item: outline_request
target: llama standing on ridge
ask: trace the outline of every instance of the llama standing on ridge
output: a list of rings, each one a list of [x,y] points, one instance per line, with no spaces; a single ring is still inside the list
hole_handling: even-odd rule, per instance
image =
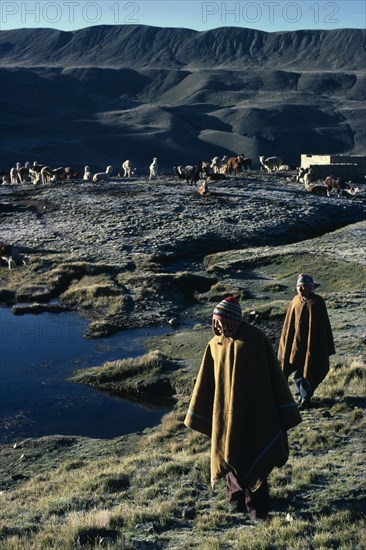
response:
[[[149,171],[149,178],[150,180],[154,178],[159,178],[158,167],[158,159],[155,157],[154,156],[152,163],[150,164]]]

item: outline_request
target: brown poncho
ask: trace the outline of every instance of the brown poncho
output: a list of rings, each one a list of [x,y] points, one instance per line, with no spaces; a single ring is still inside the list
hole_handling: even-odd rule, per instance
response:
[[[302,421],[275,356],[271,343],[261,331],[249,324],[243,322],[235,339],[216,336],[211,339],[206,348],[185,421],[186,425],[206,435],[211,437],[211,479],[212,483],[231,471],[247,486],[254,491],[258,488],[275,466],[283,466],[288,458],[287,430]]]
[[[312,293],[306,302],[302,300],[300,296],[295,296],[289,305],[283,327],[279,346],[278,357],[286,377],[296,370],[303,367],[303,376],[310,384],[313,391],[321,383],[329,370],[329,356],[335,353],[333,337],[325,302],[321,296]]]

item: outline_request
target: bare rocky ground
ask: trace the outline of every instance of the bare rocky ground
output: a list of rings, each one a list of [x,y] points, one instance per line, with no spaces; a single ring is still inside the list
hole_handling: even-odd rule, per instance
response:
[[[56,253],[69,261],[103,262],[122,268],[140,255],[157,262],[165,262],[202,260],[207,253],[240,247],[287,244],[322,234],[363,219],[365,208],[365,194],[361,193],[353,199],[318,197],[305,193],[302,184],[288,181],[287,176],[266,175],[256,172],[244,176],[213,184],[206,196],[199,196],[194,186],[188,186],[167,175],[156,181],[115,179],[108,182],[88,184],[77,182],[43,187],[25,186],[1,186],[0,192],[3,220],[1,231],[2,239],[26,250],[31,257],[36,253]]]
[[[58,299],[61,306],[79,311],[90,320],[88,336],[103,336],[119,329],[165,323],[172,317],[180,317],[200,293],[207,292],[220,278],[220,272],[207,273],[203,267],[203,260],[208,254],[237,249],[281,246],[316,237],[365,219],[366,198],[364,190],[353,199],[314,196],[305,192],[302,184],[291,181],[290,174],[276,175],[253,172],[210,186],[207,196],[198,195],[197,189],[166,175],[155,181],[143,179],[114,179],[96,184],[77,182],[40,187],[26,186],[1,186],[0,191],[0,204],[2,215],[0,239],[16,246],[29,257],[29,264],[13,272],[1,269],[1,302],[8,305],[25,304],[47,304]],[[350,242],[339,243],[340,255],[350,255],[350,246],[359,240],[356,233]],[[19,306],[16,313],[23,313]]]

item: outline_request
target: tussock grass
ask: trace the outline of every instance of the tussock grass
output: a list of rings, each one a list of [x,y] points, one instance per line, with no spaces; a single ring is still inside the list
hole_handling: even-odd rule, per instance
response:
[[[104,391],[108,391],[117,394],[131,394],[154,393],[157,386],[164,386],[164,380],[160,376],[169,366],[166,359],[159,350],[154,350],[142,356],[109,362],[100,367],[95,367],[88,369],[81,369],[75,372],[68,380],[75,383],[82,383]]]
[[[134,537],[168,548],[298,548],[362,548],[365,541],[362,527],[364,500],[362,488],[363,455],[361,435],[364,431],[364,417],[362,409],[347,401],[348,397],[361,398],[359,382],[363,378],[362,361],[358,358],[342,363],[336,362],[314,398],[314,408],[304,412],[303,423],[290,432],[290,459],[283,469],[274,469],[269,479],[273,507],[269,519],[255,525],[246,518],[229,513],[226,501],[224,482],[219,482],[212,491],[209,476],[209,439],[183,427],[185,407],[175,409],[164,417],[160,425],[133,439],[133,447],[128,447],[128,440],[107,442],[98,447],[99,456],[87,456],[84,449],[64,446],[58,462],[51,472],[37,474],[1,494],[0,527],[3,548],[75,548],[75,542],[85,530],[109,529],[118,532],[120,544],[132,548]],[[344,396],[341,402],[333,400],[332,388],[338,376],[343,387]],[[184,518],[182,514],[185,508],[194,510],[192,517]],[[133,367],[126,362],[125,371]]]
[[[94,277],[86,276],[81,279],[71,283],[69,287],[60,297],[63,301],[77,301],[81,303],[88,303],[100,297],[107,296],[114,296],[120,293],[120,290],[112,280],[102,275]]]
[[[142,356],[135,358],[129,358],[122,360],[118,360],[111,362],[107,362],[101,367],[93,369],[86,369],[82,372],[88,372],[93,376],[95,376],[97,380],[101,382],[105,380],[115,380],[119,377],[124,378],[138,374],[151,372],[162,368],[163,356],[157,349]]]
[[[366,364],[363,356],[357,356],[340,360],[334,359],[331,362],[331,367],[326,379],[326,383],[319,386],[317,394],[320,398],[336,400],[346,394],[349,398],[353,396],[362,395],[366,395]]]
[[[290,245],[280,248],[253,248],[208,255],[205,259],[205,266],[209,273],[217,273],[229,275],[234,279],[245,279],[250,282],[250,287],[273,292],[293,289],[296,283],[297,274],[303,272],[316,274],[314,282],[320,282],[322,291],[326,294],[334,289],[334,280],[338,281],[336,292],[343,293],[357,291],[363,287],[366,271],[365,266],[343,260],[336,256],[336,252],[332,249],[326,254],[320,254],[317,245],[318,238],[310,241],[306,241],[298,245]]]

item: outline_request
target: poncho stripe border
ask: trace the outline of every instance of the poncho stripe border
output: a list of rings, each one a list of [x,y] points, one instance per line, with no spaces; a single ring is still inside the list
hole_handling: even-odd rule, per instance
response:
[[[194,416],[201,419],[202,420],[203,420],[209,424],[211,425],[211,421],[204,417],[197,414],[191,410],[189,408],[188,413],[192,416]]]
[[[284,404],[280,404],[279,406],[280,408],[285,407],[293,407],[297,405],[293,402],[291,402]]]

